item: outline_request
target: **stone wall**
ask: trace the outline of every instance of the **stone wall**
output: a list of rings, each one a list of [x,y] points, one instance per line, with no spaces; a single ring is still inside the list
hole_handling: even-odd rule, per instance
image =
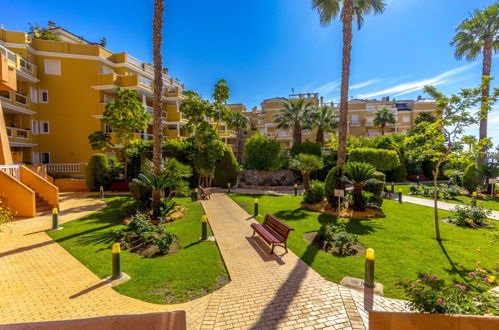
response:
[[[293,171],[288,169],[284,170],[268,171],[248,170],[245,170],[239,173],[239,183],[240,187],[251,186],[292,186],[296,183],[297,177]]]

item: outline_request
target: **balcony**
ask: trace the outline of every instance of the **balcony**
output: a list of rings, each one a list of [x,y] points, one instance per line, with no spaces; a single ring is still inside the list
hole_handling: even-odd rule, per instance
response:
[[[24,114],[31,115],[37,113],[30,109],[31,105],[30,101],[27,95],[26,95],[13,91],[0,90],[0,100],[5,113]]]
[[[18,147],[29,147],[36,146],[36,145],[33,140],[33,137],[30,130],[13,127],[6,127],[8,139],[9,139],[9,143],[11,146]]]
[[[36,65],[26,60],[19,55],[15,53],[0,45],[0,54],[3,54],[7,59],[10,66],[15,68],[18,73],[18,80],[26,80],[30,82],[36,82],[40,81],[36,78],[37,72]]]
[[[350,122],[350,126],[361,126],[362,122],[362,120],[354,119],[356,120],[351,120]]]
[[[266,136],[269,137],[277,137],[277,133],[275,132],[269,132],[271,133],[266,133]]]
[[[99,90],[113,91],[117,87],[122,87],[130,89],[139,89],[148,93],[152,93],[152,89],[153,85],[151,80],[139,75],[118,75],[115,73],[107,73],[105,74],[98,74],[96,77],[96,83],[92,88]]]
[[[140,61],[140,60],[128,54],[126,54],[126,62],[135,68],[140,70],[146,73],[154,76],[154,65]],[[183,89],[185,85],[182,84],[176,79],[169,77],[168,76],[168,72],[166,69],[166,72],[163,72],[162,77],[164,82],[173,86],[175,86],[179,87]]]

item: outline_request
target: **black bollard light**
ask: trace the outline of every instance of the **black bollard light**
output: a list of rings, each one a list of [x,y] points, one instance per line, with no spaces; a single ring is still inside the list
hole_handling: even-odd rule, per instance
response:
[[[418,174],[416,177],[417,185],[420,185],[420,177]]]
[[[477,193],[475,192],[472,193],[472,198],[471,202],[472,206],[476,207],[477,197]]]
[[[391,187],[391,193],[394,193],[394,182],[392,182]]]
[[[201,240],[204,241],[208,239],[208,222],[207,217],[208,216],[204,215],[202,217],[202,235]]]
[[[366,251],[365,268],[365,277],[364,286],[368,288],[373,288],[375,287],[374,280],[374,267],[375,263],[374,250],[370,248],[369,247]]]
[[[254,217],[256,218],[258,215],[258,199],[254,199]]]
[[[103,186],[100,186],[99,190],[100,198],[103,199],[104,197],[104,190]]]
[[[230,195],[231,191],[231,184],[232,183],[228,182],[227,187],[228,192]]]
[[[193,189],[191,192],[191,201],[194,202],[198,200],[198,194],[197,189]]]
[[[398,197],[399,203],[402,203],[402,189],[399,189],[399,192]]]
[[[294,187],[294,196],[297,196],[298,194],[298,184],[295,184]]]
[[[120,245],[119,243],[114,243],[112,246],[112,273],[111,280],[115,280],[119,279],[123,277],[122,268],[121,252]]]
[[[57,208],[53,208],[52,211],[52,230],[56,230],[60,229],[59,226],[59,219],[58,210]]]

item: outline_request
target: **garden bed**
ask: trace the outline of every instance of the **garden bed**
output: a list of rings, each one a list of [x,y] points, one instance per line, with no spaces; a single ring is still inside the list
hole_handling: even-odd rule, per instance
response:
[[[314,247],[327,253],[330,253],[334,255],[339,255],[335,251],[329,250],[324,249],[324,241],[321,237],[318,231],[311,231],[313,232],[308,232],[303,235],[304,240]],[[365,256],[366,248],[360,242],[356,242],[358,243],[352,244],[351,248],[354,252],[349,254],[350,256],[354,255],[355,256]]]
[[[345,208],[342,209],[339,217],[344,218],[356,219],[360,220],[363,219],[380,218],[385,216],[382,209],[373,207],[368,207],[363,211],[357,211],[350,208],[349,209]],[[338,210],[333,208],[325,201],[313,204],[303,203],[302,201],[301,206],[306,209],[314,212],[318,212],[327,215],[335,217],[339,216],[338,215]]]

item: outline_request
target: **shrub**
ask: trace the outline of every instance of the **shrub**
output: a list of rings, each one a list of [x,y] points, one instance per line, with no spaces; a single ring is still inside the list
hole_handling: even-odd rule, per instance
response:
[[[257,134],[248,139],[244,147],[245,164],[248,169],[259,170],[271,170],[278,169],[282,163],[281,156],[281,146],[279,142],[273,139],[270,139],[259,134]]]
[[[227,184],[230,182],[232,186],[236,185],[237,177],[239,173],[239,166],[233,153],[231,147],[226,147],[223,158],[219,162],[216,167],[214,174],[214,185],[220,187],[227,187]]]
[[[143,209],[143,203],[137,200],[130,200],[123,203],[120,210],[123,217],[129,217],[135,214],[140,210]]]
[[[338,207],[338,198],[334,196],[334,189],[344,189],[344,184],[342,180],[343,175],[343,171],[342,167],[335,166],[331,169],[326,177],[325,184],[325,196],[330,204],[334,207]]]
[[[372,204],[381,207],[383,202],[383,192],[385,184],[385,175],[381,172],[375,172],[374,175],[375,180],[370,181],[365,183],[363,190],[366,192],[369,192],[373,194],[369,201],[369,204]]]
[[[468,206],[461,206],[457,205],[454,210],[454,214],[451,218],[452,222],[459,226],[466,227],[478,227],[488,225],[487,218],[492,212],[480,206],[466,205]]]
[[[86,174],[86,180],[87,186],[90,191],[98,191],[100,186],[108,185],[109,179],[109,172],[108,174],[109,164],[108,157],[103,154],[93,154],[90,159],[87,166],[85,176]]]
[[[449,185],[442,187],[441,192],[442,190],[443,197],[446,199],[456,199],[457,195],[458,197],[460,193],[460,187],[455,185]]]
[[[319,232],[319,235],[323,241],[323,246],[324,250],[329,251],[333,248],[335,253],[342,256],[345,255],[349,255],[355,252],[353,245],[358,242],[357,235],[346,232],[346,224],[348,223],[348,219],[339,218],[336,224],[327,224],[322,227]]]
[[[162,145],[164,157],[170,157],[174,158],[183,163],[189,164],[189,154],[192,148],[192,145],[190,141],[186,139],[169,139],[165,141],[164,140]]]
[[[119,162],[117,158],[113,157],[109,157],[108,160],[108,167],[107,184],[110,184],[112,181],[122,179],[124,178],[124,168],[123,164]]]
[[[356,162],[367,163],[372,165],[378,170],[383,171],[387,171],[395,168],[399,166],[400,164],[399,158],[397,152],[393,150],[382,149],[366,148],[357,148],[350,150],[348,157],[349,162]]]
[[[0,233],[2,228],[1,227],[2,225],[14,219],[15,215],[15,212],[8,207],[4,202],[3,199],[0,198]]]
[[[394,182],[402,182],[406,180],[408,174],[404,158],[401,152],[397,150],[396,150],[399,160],[400,165],[395,168],[391,170],[387,171],[387,181]]]
[[[297,156],[299,154],[310,154],[315,155],[319,157],[322,157],[322,148],[321,144],[312,142],[307,140],[307,141],[299,143],[295,143],[290,149],[290,156],[293,157]]]
[[[493,287],[496,276],[488,274],[486,270],[478,269],[474,272],[470,272],[465,280],[469,286],[448,283],[436,276],[432,276],[420,274],[416,281],[400,282],[396,285],[402,287],[408,300],[409,307],[420,312],[440,314],[485,315],[483,314],[499,315],[496,298],[487,291]]]
[[[416,184],[411,184],[409,187],[409,192],[412,194],[416,195],[420,193],[420,186]]]
[[[364,191],[362,191],[361,196],[361,202],[362,204],[361,209],[365,209],[365,207],[369,205],[374,204],[373,200],[374,194],[370,192]]]
[[[321,158],[317,156],[308,154],[298,154],[295,158],[291,159],[290,164],[290,168],[295,170],[300,171],[303,179],[304,188],[307,192],[309,190],[310,174],[315,171],[323,167],[323,163]]]
[[[140,202],[143,203],[148,203],[149,201],[152,197],[152,193],[151,189],[139,183],[135,182],[130,182],[129,185],[129,189],[132,196],[135,200]]]
[[[465,189],[467,189],[470,194],[476,191],[478,185],[476,165],[473,163],[467,166],[463,174],[462,183],[462,184]]]
[[[325,189],[325,185],[323,182],[316,180],[312,180],[311,182],[309,191],[304,193],[303,200],[306,203],[318,203],[323,201],[324,200],[325,192],[324,194]]]

